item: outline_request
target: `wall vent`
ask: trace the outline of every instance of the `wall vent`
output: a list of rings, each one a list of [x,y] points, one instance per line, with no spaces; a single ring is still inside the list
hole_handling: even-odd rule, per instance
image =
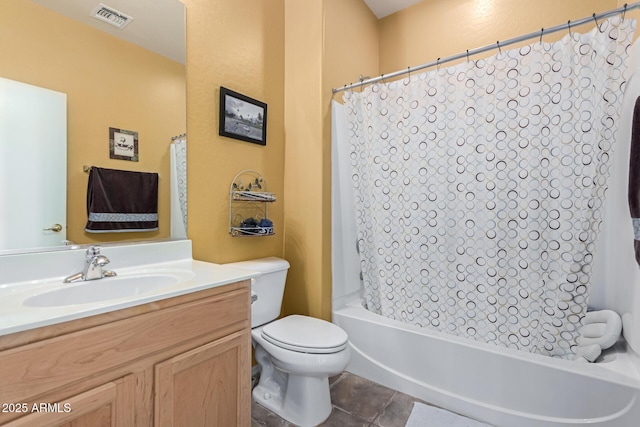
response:
[[[117,27],[121,29],[125,27],[133,18],[113,8],[100,3],[91,13],[90,15],[95,18]]]

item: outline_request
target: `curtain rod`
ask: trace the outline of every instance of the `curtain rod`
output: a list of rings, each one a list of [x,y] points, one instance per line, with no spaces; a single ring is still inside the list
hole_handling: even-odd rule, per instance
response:
[[[630,5],[626,4],[622,7],[587,17],[574,21],[569,21],[565,24],[558,25],[550,28],[543,28],[539,31],[527,34],[504,41],[474,49],[441,59],[413,67],[382,75],[378,77],[366,79],[362,79],[358,82],[347,84],[342,87],[332,89],[333,94],[343,91],[373,83],[389,78],[393,78],[402,75],[452,61],[465,58],[495,49],[500,49],[507,46],[534,38],[538,38],[542,39],[543,35],[565,30],[575,26],[583,25],[594,21],[597,25],[599,19],[604,19],[631,10],[640,8],[640,1]]]

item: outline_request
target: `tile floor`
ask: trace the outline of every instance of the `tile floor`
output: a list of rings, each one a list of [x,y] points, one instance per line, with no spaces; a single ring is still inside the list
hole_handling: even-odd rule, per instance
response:
[[[404,427],[413,407],[415,401],[426,403],[419,399],[383,386],[345,371],[337,376],[330,378],[330,389],[333,408],[331,415],[321,426],[328,427]],[[252,427],[293,427],[294,425],[254,402],[252,402]]]

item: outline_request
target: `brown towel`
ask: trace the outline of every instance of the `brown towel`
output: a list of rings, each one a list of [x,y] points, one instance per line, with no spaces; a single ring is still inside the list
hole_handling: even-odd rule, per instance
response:
[[[628,186],[628,200],[634,231],[634,244],[636,261],[640,264],[640,96],[636,100],[633,114],[632,129],[630,156],[629,181]]]
[[[93,233],[120,232],[136,232],[153,231],[158,229],[158,173],[135,172],[92,167],[89,176],[87,194],[87,207],[88,219],[85,231]]]

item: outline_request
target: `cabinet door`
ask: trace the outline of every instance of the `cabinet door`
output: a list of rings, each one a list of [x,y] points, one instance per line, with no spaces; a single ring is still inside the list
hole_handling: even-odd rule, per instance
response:
[[[5,427],[129,427],[134,425],[134,410],[133,406],[134,380],[133,374],[89,390],[60,402],[53,403],[49,402],[32,406],[30,414],[8,423]]]
[[[174,357],[155,366],[155,427],[183,426],[196,427],[226,427],[233,426],[246,427],[250,426],[251,399],[250,394],[250,331],[241,331]]]

